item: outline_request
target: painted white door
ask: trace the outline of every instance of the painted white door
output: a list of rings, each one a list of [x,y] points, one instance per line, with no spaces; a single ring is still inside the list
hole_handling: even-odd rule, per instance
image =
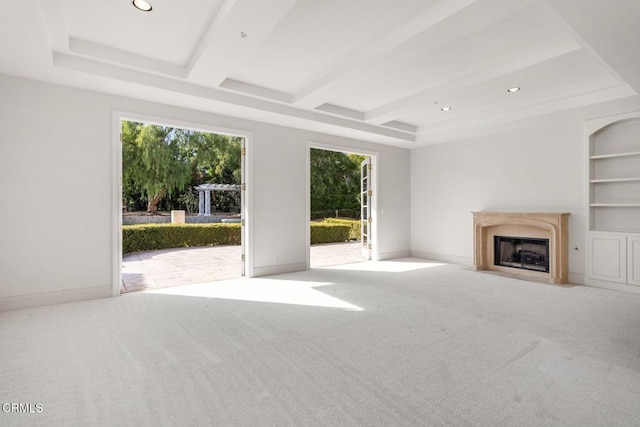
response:
[[[627,280],[628,284],[636,285],[640,285],[640,234],[631,234],[627,236],[627,245],[628,267],[628,276]]]
[[[623,283],[627,283],[627,238],[625,234],[611,233],[589,233],[588,240],[588,272],[589,278],[612,282]]]
[[[371,234],[371,225],[372,221],[371,204],[372,195],[371,186],[371,158],[367,157],[361,164],[361,246],[362,254],[365,259],[371,259],[371,251],[372,247]]]

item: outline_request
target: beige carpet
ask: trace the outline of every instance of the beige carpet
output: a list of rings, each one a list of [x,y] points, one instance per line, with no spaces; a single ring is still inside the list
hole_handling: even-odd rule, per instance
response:
[[[640,296],[580,286],[565,288],[479,273],[456,266],[441,265],[413,259],[377,263],[368,262],[259,279],[241,279],[128,294],[122,297],[0,313],[0,403],[41,403],[42,412],[10,414],[0,410],[0,425],[91,425],[350,426],[482,425],[491,426],[571,425],[640,426]]]

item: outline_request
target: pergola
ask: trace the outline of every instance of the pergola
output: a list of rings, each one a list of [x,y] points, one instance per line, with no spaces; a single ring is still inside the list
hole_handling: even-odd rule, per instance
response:
[[[242,185],[236,184],[203,184],[194,188],[199,191],[199,211],[198,216],[211,216],[211,191],[240,191]]]

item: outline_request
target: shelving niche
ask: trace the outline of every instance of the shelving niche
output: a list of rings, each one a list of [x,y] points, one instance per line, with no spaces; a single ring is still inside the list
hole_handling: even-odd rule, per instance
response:
[[[586,131],[588,147],[588,204],[587,208],[588,224],[587,236],[586,283],[608,287],[623,286],[619,289],[639,288],[640,284],[640,111],[617,116],[592,120],[586,123]]]
[[[640,117],[636,117],[614,122],[593,133],[589,138],[589,183],[590,231],[640,232]]]

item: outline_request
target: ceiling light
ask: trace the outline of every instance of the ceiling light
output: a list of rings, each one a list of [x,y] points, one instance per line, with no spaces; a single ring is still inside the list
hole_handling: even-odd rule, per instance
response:
[[[151,4],[144,0],[133,0],[132,3],[136,8],[142,11],[147,12],[151,11],[153,9],[152,8]]]
[[[522,88],[520,87],[512,87],[507,90],[507,91],[512,93],[515,92],[519,91]]]
[[[445,111],[449,111],[453,108],[449,106],[444,106],[446,107],[442,107],[441,110],[447,112]]]

